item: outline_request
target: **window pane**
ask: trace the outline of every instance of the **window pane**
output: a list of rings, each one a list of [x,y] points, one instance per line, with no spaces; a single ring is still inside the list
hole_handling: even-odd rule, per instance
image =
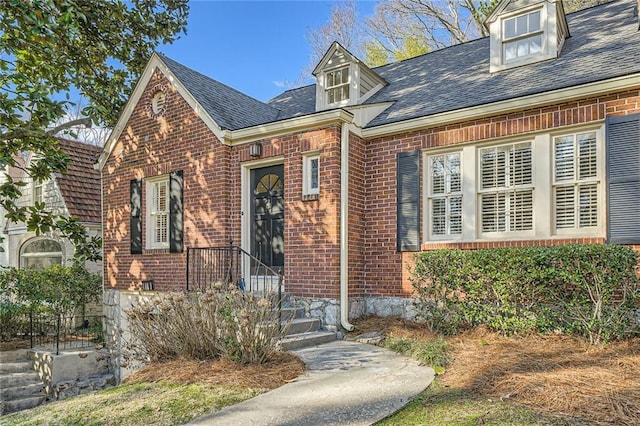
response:
[[[555,187],[556,224],[557,229],[573,228],[575,225],[575,203],[574,186]]]
[[[460,153],[447,155],[447,173],[449,177],[449,192],[461,192],[461,178],[460,157]]]
[[[596,137],[595,133],[589,133],[585,134],[581,134],[577,135],[579,156],[578,175],[578,179],[588,178],[597,176],[597,164],[596,141]]]
[[[597,226],[597,184],[591,184],[589,185],[583,185],[579,187],[579,207],[580,227]]]
[[[533,209],[532,190],[525,190],[523,191],[515,191],[510,194],[510,212],[509,230],[514,231],[523,231],[532,229],[532,211]]]
[[[574,177],[574,147],[573,136],[568,136],[564,137],[556,138],[555,151],[555,177],[556,181],[563,181],[572,180]]]
[[[460,234],[462,231],[462,196],[456,197],[451,197],[449,201],[449,214],[450,230],[450,234]]]
[[[517,57],[523,57],[528,55],[529,53],[529,44],[528,39],[524,39],[517,41]]]
[[[516,23],[515,18],[510,18],[505,21],[504,33],[504,37],[507,38],[512,38],[516,36],[516,27],[515,29]]]
[[[431,177],[431,190],[433,194],[445,194],[445,173],[444,156],[437,156],[431,158]]]
[[[527,24],[528,20],[528,16],[527,14],[516,17],[516,35],[520,36],[526,34],[528,31],[528,26]]]
[[[433,199],[431,204],[432,206],[432,233],[435,235],[446,235],[446,200],[443,198],[439,198],[437,199]]]
[[[42,253],[61,252],[62,250],[61,245],[57,242],[53,240],[44,239],[40,239],[29,243],[25,246],[22,251],[24,253]]]
[[[515,42],[509,42],[505,43],[504,47],[505,51],[504,53],[505,61],[512,60],[516,58],[517,58],[517,42],[513,41]]]
[[[319,186],[318,177],[319,179],[319,159],[317,158],[312,158],[310,161],[310,189],[317,189]]]
[[[529,42],[529,54],[534,54],[538,53],[542,51],[542,44],[543,40],[541,34],[538,34],[527,39]]]
[[[529,14],[529,23],[528,32],[532,32],[539,31],[541,27],[540,25],[541,21],[541,15],[540,11],[536,11]]]
[[[482,227],[482,232],[504,232],[506,229],[506,199],[504,193],[496,193],[494,194],[482,194],[481,201]]]
[[[530,144],[520,144],[513,147],[515,148],[510,152],[510,176],[511,186],[518,185],[532,184],[532,160]]]

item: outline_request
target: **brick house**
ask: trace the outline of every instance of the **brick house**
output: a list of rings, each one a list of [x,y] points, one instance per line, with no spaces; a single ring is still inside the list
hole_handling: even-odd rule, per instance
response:
[[[491,36],[377,68],[370,68],[335,42],[314,70],[316,84],[286,91],[265,104],[159,54],[153,54],[97,164],[102,174],[105,302],[117,307],[150,282],[155,290],[185,289],[187,278],[187,254],[191,248],[228,247],[230,241],[273,268],[284,270],[284,289],[328,326],[350,328],[349,319],[368,313],[413,315],[407,269],[414,253],[421,250],[565,244],[583,242],[640,245],[640,37],[637,0],[620,0],[566,15],[560,0],[503,0],[486,22]],[[118,310],[106,314],[115,320]]]
[[[58,138],[59,146],[70,158],[66,174],[56,174],[42,182],[35,182],[25,174],[21,168],[8,167],[5,173],[15,181],[25,181],[27,185],[21,189],[23,194],[16,202],[22,206],[31,206],[36,202],[44,202],[47,209],[57,215],[77,217],[91,235],[101,234],[100,187],[100,173],[92,167],[103,149],[94,145],[62,138]],[[0,255],[0,266],[27,268],[31,267],[38,268],[51,266],[55,264],[69,265],[76,250],[71,242],[61,237],[54,231],[39,236],[28,230],[25,223],[13,223],[4,218],[4,212],[0,212],[0,226],[4,234],[3,251]],[[94,273],[100,271],[103,265],[99,262],[87,262],[86,268]],[[22,167],[28,167],[32,153],[26,153],[18,160]],[[0,184],[6,177],[3,173],[0,177]]]

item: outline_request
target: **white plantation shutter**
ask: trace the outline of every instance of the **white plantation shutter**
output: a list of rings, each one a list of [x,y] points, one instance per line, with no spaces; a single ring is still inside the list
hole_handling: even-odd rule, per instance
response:
[[[554,165],[555,223],[556,229],[576,229],[588,227],[597,227],[598,221],[597,141],[595,132],[587,132],[573,135],[569,135],[555,138],[554,155]]]
[[[456,152],[431,156],[428,161],[430,178],[429,187],[429,210],[431,226],[430,231],[432,237],[439,237],[462,234],[462,203],[461,152]]]
[[[506,232],[529,231],[533,229],[533,193],[532,184],[533,180],[532,155],[531,142],[480,149],[481,213],[482,232]]]

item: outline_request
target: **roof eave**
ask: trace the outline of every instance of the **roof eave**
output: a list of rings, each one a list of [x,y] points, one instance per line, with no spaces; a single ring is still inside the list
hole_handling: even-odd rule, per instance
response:
[[[481,105],[439,113],[372,127],[364,128],[362,132],[363,137],[367,139],[381,137],[393,134],[415,131],[427,128],[461,122],[514,112],[584,98],[604,95],[627,89],[640,88],[640,72],[624,76],[555,90]]]

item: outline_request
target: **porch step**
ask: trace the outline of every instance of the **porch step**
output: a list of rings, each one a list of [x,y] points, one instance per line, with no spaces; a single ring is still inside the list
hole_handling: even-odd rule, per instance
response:
[[[288,327],[286,330],[287,335],[297,334],[316,331],[320,330],[320,320],[313,318],[297,318],[285,323],[286,325],[288,322]]]
[[[4,362],[0,363],[0,374],[24,372],[33,371],[33,365],[31,361],[14,361],[10,362]]]
[[[34,408],[44,403],[47,398],[43,395],[40,396],[26,397],[25,398],[3,401],[3,405],[2,414],[7,414],[23,410]]]
[[[46,393],[42,382],[33,367],[33,362],[30,358],[30,350],[24,348],[23,350],[7,351],[0,352],[0,415],[35,407],[43,403],[46,399]]]
[[[280,315],[282,321],[287,321],[295,319],[304,318],[305,314],[305,309],[302,307],[295,308],[293,307],[282,307]]]
[[[4,351],[0,351],[0,364],[3,364],[9,362],[22,361],[26,361],[30,360],[29,353],[31,349],[16,349],[18,350]]]
[[[288,335],[280,340],[280,346],[283,351],[287,351],[304,347],[317,345],[334,341],[337,339],[336,333],[327,331],[315,331],[313,332],[308,332]]]

